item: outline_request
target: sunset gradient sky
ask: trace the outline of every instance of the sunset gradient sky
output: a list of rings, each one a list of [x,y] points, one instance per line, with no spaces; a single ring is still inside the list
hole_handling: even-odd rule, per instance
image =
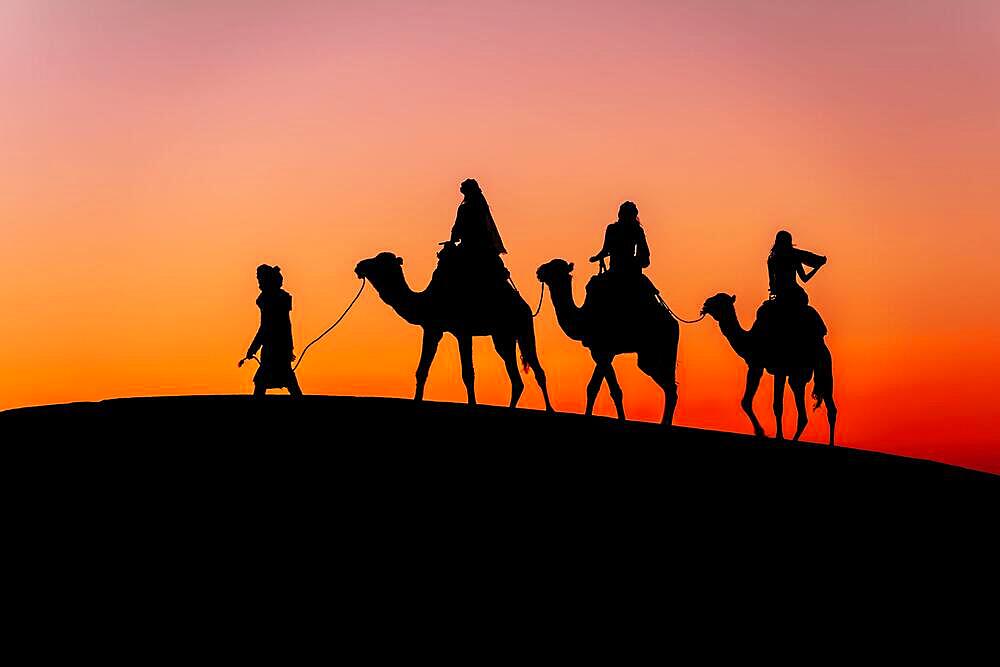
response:
[[[931,458],[1000,472],[996,385],[1000,372],[1000,3],[994,1],[688,2],[367,2],[178,0],[174,2],[0,0],[0,261],[6,281],[0,290],[0,408],[135,395],[250,392],[252,370],[235,368],[257,325],[255,265],[279,263],[294,299],[293,324],[298,350],[336,318],[358,288],[354,264],[384,249],[402,255],[411,285],[423,289],[454,217],[462,178],[480,179],[510,253],[505,259],[528,302],[538,299],[537,265],[557,256],[575,262],[578,299],[591,269],[587,263],[622,200],[636,200],[653,253],[649,273],[677,314],[694,317],[705,298],[719,291],[734,293],[745,326],[766,294],[765,258],[776,229],[789,228],[798,244],[831,258],[807,289],[829,325],[840,417],[839,440],[852,446]],[[370,291],[338,330],[311,350],[298,375],[306,393],[410,396],[421,331],[403,322]],[[746,369],[711,321],[681,328],[677,424],[748,432],[739,404]],[[591,364],[587,351],[561,334],[548,299],[535,325],[557,410],[582,411]],[[662,394],[628,356],[617,362],[630,418],[658,419]],[[477,389],[482,402],[501,404],[510,390],[502,366],[487,339],[476,339]],[[456,344],[447,337],[429,379],[428,399],[462,401]],[[757,412],[772,433],[769,380],[758,395]],[[822,441],[825,416],[815,412],[805,437]],[[523,405],[540,407],[538,390],[529,380]],[[790,395],[784,418],[795,420]],[[612,411],[605,391],[599,411]]]

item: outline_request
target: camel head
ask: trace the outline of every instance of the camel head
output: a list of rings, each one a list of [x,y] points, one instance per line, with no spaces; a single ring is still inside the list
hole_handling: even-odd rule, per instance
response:
[[[402,279],[402,267],[403,259],[390,252],[382,252],[374,257],[360,261],[356,267],[355,272],[358,277],[370,280],[373,284],[383,282],[390,278]]]
[[[728,314],[735,314],[735,305],[736,295],[731,295],[724,293],[719,293],[706,300],[701,310],[701,314],[706,314],[719,321]]]
[[[571,277],[571,273],[574,267],[573,263],[568,262],[562,259],[554,259],[539,267],[536,273],[538,279],[543,283],[550,286],[557,281],[564,280],[568,281]]]

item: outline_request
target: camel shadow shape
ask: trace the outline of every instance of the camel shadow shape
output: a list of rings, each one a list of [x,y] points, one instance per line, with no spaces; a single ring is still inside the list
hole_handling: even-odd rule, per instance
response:
[[[409,323],[422,327],[423,334],[420,358],[416,372],[415,401],[422,401],[427,377],[441,339],[445,332],[453,334],[458,341],[462,377],[466,390],[469,404],[476,404],[472,350],[472,336],[490,336],[497,352],[503,361],[511,383],[510,407],[516,407],[524,388],[517,361],[516,348],[520,348],[524,369],[531,369],[543,395],[546,410],[553,411],[547,389],[545,373],[538,359],[531,308],[509,284],[500,285],[489,294],[472,294],[456,286],[455,276],[449,276],[440,263],[426,289],[421,292],[413,291],[408,285],[402,269],[403,259],[389,252],[382,252],[374,257],[360,261],[355,270],[358,277],[367,279],[375,288],[381,299]],[[442,253],[442,264],[444,254],[453,250],[447,247]]]
[[[664,308],[650,299],[650,308],[637,308],[632,317],[623,319],[607,312],[591,298],[590,290],[582,308],[577,306],[572,292],[572,276],[573,264],[561,259],[554,259],[537,269],[537,278],[548,287],[559,325],[569,338],[579,341],[590,350],[595,366],[592,377],[587,386],[587,416],[592,414],[595,401],[602,385],[606,381],[619,419],[624,420],[623,394],[613,367],[613,360],[618,354],[637,353],[639,368],[656,382],[664,392],[663,424],[671,425],[677,401],[676,366],[680,327]]]
[[[837,409],[833,399],[832,357],[824,339],[827,330],[815,310],[807,305],[803,312],[808,328],[800,331],[776,331],[779,325],[766,326],[761,319],[772,305],[767,301],[758,311],[754,324],[749,331],[742,328],[735,309],[736,296],[720,293],[705,301],[702,311],[717,321],[721,331],[734,350],[748,365],[746,384],[741,406],[750,419],[755,435],[763,437],[765,433],[753,410],[753,400],[765,369],[774,377],[773,409],[776,420],[776,439],[783,439],[782,424],[784,387],[787,381],[792,390],[798,414],[797,428],[792,440],[797,442],[808,422],[808,412],[805,400],[805,388],[810,379],[814,380],[813,397],[816,402],[814,408],[825,405],[829,426],[829,446],[834,444]]]

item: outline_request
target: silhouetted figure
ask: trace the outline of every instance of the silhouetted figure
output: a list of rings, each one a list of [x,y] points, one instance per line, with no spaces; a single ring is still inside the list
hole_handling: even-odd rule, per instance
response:
[[[586,298],[582,307],[577,307],[573,298],[571,280],[572,264],[560,259],[552,260],[538,269],[537,276],[549,289],[560,326],[569,337],[582,342],[591,352],[596,366],[587,387],[587,415],[591,414],[602,383],[606,381],[619,418],[625,419],[622,392],[613,367],[615,355],[633,352],[638,353],[639,367],[664,389],[665,399],[662,423],[671,424],[677,400],[675,371],[679,333],[678,324],[660,303],[658,290],[641,271],[650,264],[650,252],[638,215],[637,205],[627,200],[619,208],[618,219],[607,227],[603,247],[590,261],[602,263],[599,274],[591,278],[586,287]],[[605,272],[605,258],[610,258],[610,268]]]
[[[464,196],[449,240],[438,254],[439,261],[428,286],[423,292],[415,292],[408,287],[401,267],[403,260],[387,251],[357,264],[356,272],[359,277],[368,279],[385,302],[407,321],[423,328],[422,350],[416,374],[415,400],[421,401],[430,367],[444,332],[452,333],[458,340],[463,379],[470,404],[476,404],[472,352],[472,336],[491,336],[496,350],[503,360],[511,383],[510,407],[516,407],[524,387],[516,357],[516,347],[520,347],[524,370],[531,368],[541,389],[547,410],[552,410],[547,390],[546,377],[537,356],[531,309],[509,281],[509,274],[499,257],[506,252],[489,207],[477,182],[469,178],[461,183],[460,190]]]
[[[775,241],[767,261],[769,280],[769,293],[774,300],[791,305],[808,305],[808,297],[795,278],[801,278],[803,282],[808,282],[827,261],[826,257],[817,255],[794,247],[791,234],[786,231],[780,231],[776,234]],[[804,264],[812,269],[807,272],[803,269]]]
[[[473,179],[467,179],[460,184],[460,191],[465,197],[459,206],[450,237],[438,255],[440,274],[435,275],[441,279],[437,286],[439,298],[455,299],[463,307],[471,301],[494,298],[500,293],[507,291],[509,274],[500,257],[508,251],[504,246],[489,206],[477,181]]]
[[[646,310],[660,308],[656,297],[659,292],[650,280],[641,271],[650,265],[650,251],[639,219],[637,206],[632,201],[626,201],[620,206],[617,220],[606,228],[604,243],[600,252],[590,258],[590,262],[600,262],[601,268],[598,276],[592,279],[587,286],[587,297],[593,307],[598,308],[608,317],[625,318],[623,325],[630,319],[650,317]],[[610,259],[610,267],[605,271],[604,258]]]
[[[546,377],[537,355],[531,308],[506,280],[495,281],[488,287],[464,278],[462,273],[450,259],[459,248],[450,243],[439,254],[440,261],[427,288],[421,292],[415,292],[407,285],[402,268],[403,259],[386,251],[358,263],[355,274],[370,281],[383,300],[408,322],[423,327],[422,349],[416,375],[415,401],[422,400],[427,377],[439,343],[445,332],[452,333],[458,341],[463,379],[470,404],[476,404],[472,350],[472,336],[491,336],[495,349],[504,362],[511,384],[510,407],[516,407],[524,387],[517,361],[516,348],[520,347],[523,365],[532,370],[542,392],[547,411],[552,409],[547,390]]]
[[[833,445],[837,410],[833,400],[832,358],[824,340],[828,329],[819,314],[808,302],[807,294],[797,281],[797,277],[806,282],[826,263],[826,258],[794,247],[791,233],[779,230],[767,261],[770,298],[758,308],[754,324],[749,332],[740,327],[734,306],[735,296],[719,293],[705,302],[702,311],[718,321],[722,332],[734,349],[748,364],[746,387],[741,405],[751,421],[755,434],[763,437],[764,431],[753,411],[752,402],[764,370],[774,376],[773,408],[776,419],[776,439],[782,439],[783,394],[786,380],[791,387],[798,411],[797,427],[793,440],[798,440],[809,419],[805,404],[805,385],[814,378],[813,396],[817,407],[823,402],[826,406],[830,430],[829,444]],[[812,268],[807,273],[803,268],[803,264]]]
[[[559,325],[566,335],[589,348],[596,367],[587,388],[587,415],[592,414],[595,401],[603,381],[607,382],[619,419],[625,420],[622,391],[613,368],[613,358],[619,354],[638,352],[638,367],[658,384],[664,392],[663,424],[671,424],[677,401],[676,364],[679,335],[679,326],[666,309],[653,300],[655,291],[623,308],[613,300],[600,295],[602,290],[591,288],[595,281],[605,280],[612,272],[592,278],[587,287],[587,297],[582,307],[577,306],[573,296],[571,274],[574,265],[561,259],[555,259],[539,267],[537,278],[548,287]],[[644,278],[640,272],[626,280],[634,287],[640,283],[636,278]]]
[[[298,396],[302,394],[291,366],[294,359],[290,315],[292,304],[291,295],[282,289],[283,280],[279,267],[262,264],[256,270],[257,281],[261,292],[256,301],[261,313],[260,326],[246,353],[246,359],[253,358],[257,351],[261,351],[260,365],[254,376],[254,396],[263,396],[268,388],[287,388],[291,395]]]
[[[806,340],[821,341],[826,332],[826,328],[817,311],[808,305],[809,299],[804,289],[796,282],[799,277],[807,283],[826,262],[826,258],[794,247],[791,234],[786,231],[779,231],[767,260],[769,283],[769,299],[759,307],[755,324],[759,334],[766,337],[775,348],[796,347]],[[803,265],[811,267],[810,271],[806,272]]]
[[[616,273],[636,273],[650,265],[650,251],[639,219],[637,206],[632,201],[626,201],[620,206],[617,221],[608,225],[602,249],[599,253],[590,258],[590,262],[598,262],[605,258],[610,258],[610,271]]]
[[[460,191],[465,197],[459,206],[456,218],[451,234],[450,241],[467,249],[485,255],[499,256],[507,253],[492,215],[490,208],[476,179],[467,179],[460,184]]]

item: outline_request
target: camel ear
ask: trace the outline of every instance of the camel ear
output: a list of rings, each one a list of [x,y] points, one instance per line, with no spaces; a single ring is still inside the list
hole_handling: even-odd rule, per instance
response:
[[[735,303],[736,299],[736,295],[734,294],[735,295],[730,295],[731,302],[734,303]]]
[[[403,258],[399,257],[397,257],[396,260],[397,260],[397,264],[401,266],[403,265]]]
[[[573,264],[572,262],[568,264],[568,271],[570,271],[571,272],[574,268],[574,262]]]

